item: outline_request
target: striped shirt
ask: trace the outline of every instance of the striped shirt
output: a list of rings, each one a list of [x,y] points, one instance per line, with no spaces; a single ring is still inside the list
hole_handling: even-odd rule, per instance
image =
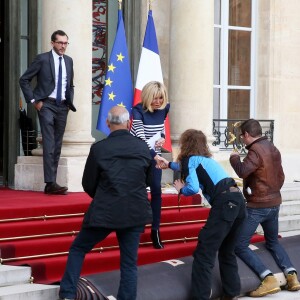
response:
[[[165,138],[165,131],[164,122],[167,115],[169,111],[170,105],[169,103],[164,109],[160,110],[154,110],[153,112],[145,111],[143,108],[141,102],[132,108],[132,121],[131,134],[138,137],[143,140],[147,143],[153,157],[157,154],[161,154],[161,149],[151,149],[150,145],[147,141],[156,134],[160,133],[161,137]]]

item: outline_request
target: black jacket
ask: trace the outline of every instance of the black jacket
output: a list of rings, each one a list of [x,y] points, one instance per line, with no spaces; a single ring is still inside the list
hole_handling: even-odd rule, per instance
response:
[[[49,52],[43,53],[36,56],[34,60],[25,72],[20,78],[19,82],[26,101],[28,104],[33,99],[40,101],[46,98],[51,94],[55,87],[55,69],[53,56],[51,51]],[[73,78],[74,76],[73,65],[73,61],[71,57],[64,55],[64,59],[66,68],[67,75],[66,98],[66,105],[73,111],[77,111],[73,104],[74,92]],[[37,80],[37,83],[33,91],[30,83],[35,76]]]
[[[82,185],[85,191],[93,199],[84,218],[83,227],[101,227],[117,229],[143,225],[147,224],[152,222],[152,213],[149,200],[148,200],[146,188],[150,183],[150,171],[151,157],[150,152],[145,142],[133,136],[126,130],[118,130],[113,132],[105,139],[92,145],[86,164],[82,180]]]

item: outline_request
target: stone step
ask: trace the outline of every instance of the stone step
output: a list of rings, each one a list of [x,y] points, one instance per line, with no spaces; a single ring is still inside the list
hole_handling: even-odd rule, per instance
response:
[[[279,232],[279,234],[283,237],[288,237],[298,235],[300,235],[300,229],[298,230],[294,230],[286,232]]]
[[[0,299],[3,300],[54,300],[58,299],[58,294],[59,286],[50,285],[32,284],[31,271],[31,267],[21,266],[0,265]]]
[[[279,216],[279,233],[286,233],[291,232],[291,235],[296,235],[299,230],[300,232],[300,214],[296,215],[293,215]],[[263,230],[261,226],[262,225],[259,225],[256,231],[259,234],[263,234]]]
[[[300,215],[300,200],[291,200],[287,201],[283,201],[280,207],[280,218],[281,216],[292,215]],[[300,196],[300,195],[298,196],[299,198]]]
[[[40,299],[47,300],[57,300],[58,298],[59,286],[52,285],[32,284],[28,284],[21,284],[12,286],[8,286],[0,288],[0,299],[3,300],[42,300]]]
[[[291,215],[283,216],[279,217],[279,232],[285,232],[297,230],[300,230],[300,214],[296,215]]]
[[[20,267],[5,265],[0,265],[0,286],[2,291],[2,287],[14,285],[19,284],[27,284],[31,282],[31,268],[29,267]]]
[[[281,190],[281,193],[283,201],[289,201],[296,200],[300,200],[300,183],[285,183]]]

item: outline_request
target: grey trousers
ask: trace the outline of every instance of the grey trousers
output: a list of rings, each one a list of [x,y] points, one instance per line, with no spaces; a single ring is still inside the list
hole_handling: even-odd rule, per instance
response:
[[[63,101],[60,105],[57,105],[54,100],[46,99],[43,101],[43,105],[41,109],[38,113],[42,135],[43,153],[44,180],[45,183],[50,182],[56,182],[57,170],[60,156],[61,152],[62,143],[66,125],[68,112],[68,108]]]

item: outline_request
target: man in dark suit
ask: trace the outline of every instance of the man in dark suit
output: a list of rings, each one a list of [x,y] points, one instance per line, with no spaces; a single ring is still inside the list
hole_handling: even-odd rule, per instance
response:
[[[111,232],[115,231],[118,239],[120,250],[120,266],[121,276],[117,299],[136,299],[137,287],[137,258],[140,236],[146,224],[151,223],[152,219],[152,212],[146,188],[150,184],[151,174],[151,157],[149,149],[145,142],[129,133],[130,124],[129,113],[124,107],[115,106],[108,112],[107,123],[111,133],[107,138],[92,145],[86,163],[82,180],[82,185],[86,193],[93,199],[84,217],[81,230],[71,246],[64,276],[60,285],[60,299],[74,299],[76,295],[76,289],[85,255],[99,242],[105,239]]]
[[[57,30],[51,36],[51,42],[53,49],[49,52],[39,54],[21,77],[19,83],[27,103],[32,103],[36,109],[38,114],[42,134],[43,150],[44,180],[46,184],[44,192],[47,194],[66,194],[68,188],[60,186],[56,182],[57,171],[67,119],[69,109],[75,112],[76,110],[73,104],[74,89],[73,80],[74,75],[72,58],[64,54],[68,44],[68,36],[63,30]],[[33,90],[31,86],[31,80],[36,77],[37,83]]]

